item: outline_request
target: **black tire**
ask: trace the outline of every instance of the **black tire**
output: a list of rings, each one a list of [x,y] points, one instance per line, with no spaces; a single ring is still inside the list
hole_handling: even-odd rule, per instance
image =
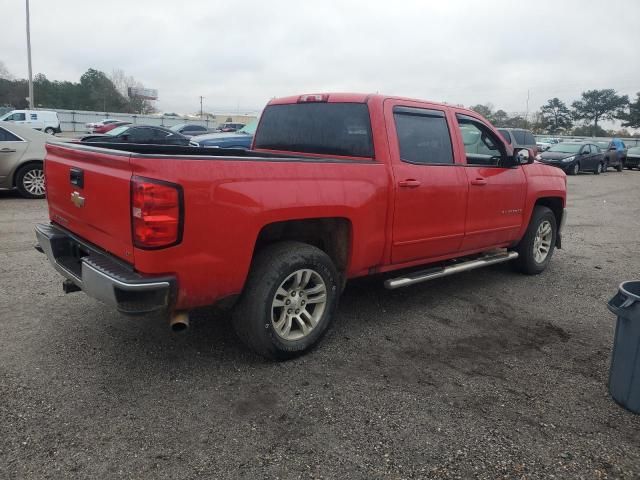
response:
[[[555,215],[549,208],[542,206],[535,206],[529,225],[525,234],[515,249],[519,255],[518,259],[513,263],[520,272],[531,275],[540,274],[545,270],[551,259],[555,248],[557,233],[557,228]],[[548,221],[551,226],[551,240],[549,250],[546,256],[542,262],[537,261],[534,254],[534,249],[536,234],[542,223]]]
[[[580,166],[579,162],[575,162],[569,169],[568,174],[571,175],[577,175],[580,171]]]
[[[44,133],[51,135],[53,135],[57,132],[56,131],[55,129],[51,127],[47,127],[44,131]]]
[[[622,172],[624,168],[624,162],[620,161],[620,162],[617,166],[616,168],[618,172]]]
[[[609,161],[605,161],[603,164],[602,173],[603,173],[607,172],[609,167],[608,162]]]
[[[595,175],[600,175],[598,174],[602,173],[603,165],[602,163],[598,163],[594,172]]]
[[[242,295],[233,312],[233,325],[238,336],[251,350],[269,359],[284,360],[298,356],[313,348],[325,334],[332,323],[340,292],[339,275],[332,261],[326,253],[316,247],[300,242],[286,241],[267,246],[256,254]],[[281,284],[292,274],[301,269],[311,269],[320,275],[326,287],[326,301],[324,309],[317,323],[306,336],[296,340],[285,339],[276,332],[272,320],[272,303]]]
[[[31,163],[20,168],[16,173],[15,182],[16,188],[22,197],[32,199],[40,199],[45,197],[44,188],[43,184],[42,193],[36,192],[26,183],[30,177],[35,174],[39,176],[43,175],[43,165],[40,163]]]

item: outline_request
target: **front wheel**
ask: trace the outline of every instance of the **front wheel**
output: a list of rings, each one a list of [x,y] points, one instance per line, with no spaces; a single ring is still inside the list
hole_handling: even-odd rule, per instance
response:
[[[530,223],[524,236],[518,245],[515,250],[520,254],[515,263],[518,269],[523,273],[533,275],[541,273],[545,270],[550,261],[553,254],[556,242],[557,232],[557,227],[555,215],[549,208],[542,206],[536,206],[533,212]]]
[[[45,133],[50,135],[54,135],[56,131],[55,130],[55,129],[51,127],[47,127],[44,131]]]
[[[241,298],[234,311],[233,325],[238,336],[250,349],[269,359],[283,360],[297,356],[311,349],[324,335],[332,322],[339,295],[339,275],[329,256],[320,249],[304,243],[288,241],[267,246],[256,255]]]
[[[624,168],[624,162],[621,160],[619,164],[618,164],[616,168],[618,172],[622,172]]]
[[[24,198],[37,199],[44,198],[45,194],[45,183],[44,172],[42,164],[36,163],[32,163],[21,168],[17,171],[15,183],[18,191]]]
[[[580,171],[580,166],[579,162],[576,162],[570,167],[568,173],[571,175],[577,175]]]

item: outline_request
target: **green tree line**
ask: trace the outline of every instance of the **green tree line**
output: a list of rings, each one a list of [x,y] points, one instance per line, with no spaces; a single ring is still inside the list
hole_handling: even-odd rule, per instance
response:
[[[557,97],[548,100],[534,116],[533,122],[520,115],[509,116],[504,110],[495,110],[491,104],[475,105],[470,108],[482,115],[498,127],[527,128],[539,134],[570,134],[582,136],[633,136],[628,130],[610,131],[604,130],[598,123],[607,120],[621,120],[623,127],[640,128],[640,91],[634,103],[630,101],[627,95],[620,95],[613,89],[601,89],[582,92],[580,99],[573,102],[570,107]]]
[[[155,111],[150,101],[138,98],[128,98],[126,89],[133,86],[138,87],[143,86],[131,77],[125,76],[122,71],[117,70],[110,76],[99,70],[89,68],[80,78],[79,82],[50,80],[43,74],[37,74],[34,78],[34,105],[41,108],[98,111],[118,113],[134,113],[143,114]],[[28,82],[24,79],[15,79],[5,70],[4,74],[0,76],[0,105],[17,109],[27,108]]]

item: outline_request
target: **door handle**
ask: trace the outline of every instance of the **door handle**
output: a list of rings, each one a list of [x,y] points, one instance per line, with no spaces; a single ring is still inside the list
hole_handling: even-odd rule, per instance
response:
[[[473,180],[471,180],[471,184],[474,185],[479,186],[483,186],[487,184],[487,180],[484,178],[483,178],[480,177]]]
[[[417,180],[413,179],[407,179],[398,182],[398,185],[401,187],[413,188],[421,186],[421,182]]]
[[[15,153],[16,151],[15,149],[5,148],[1,149],[0,148],[0,153]]]

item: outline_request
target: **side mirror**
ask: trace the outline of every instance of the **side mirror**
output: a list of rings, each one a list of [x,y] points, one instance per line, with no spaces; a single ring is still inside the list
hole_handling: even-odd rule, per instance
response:
[[[534,152],[532,150],[525,148],[520,149],[516,149],[514,153],[514,165],[525,165],[533,163],[535,156]]]

